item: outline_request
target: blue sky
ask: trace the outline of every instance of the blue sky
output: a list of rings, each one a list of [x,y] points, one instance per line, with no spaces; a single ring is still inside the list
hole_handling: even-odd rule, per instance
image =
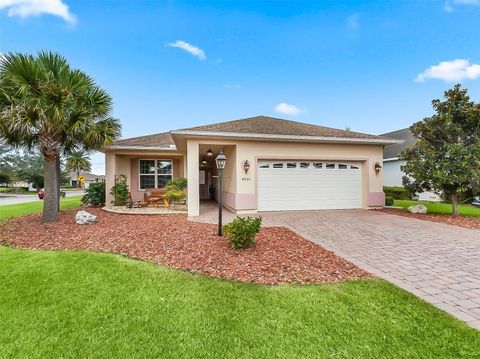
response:
[[[480,0],[422,1],[262,1],[201,1],[146,1],[0,0],[0,52],[16,51],[33,53],[42,49],[55,50],[66,56],[73,66],[84,70],[112,95],[115,104],[114,115],[123,123],[123,138],[262,114],[322,125],[376,134],[403,128],[431,114],[430,100],[441,96],[443,91],[460,82],[469,89],[473,99],[480,101],[480,31],[478,27]],[[102,157],[94,156],[95,171],[102,173]]]

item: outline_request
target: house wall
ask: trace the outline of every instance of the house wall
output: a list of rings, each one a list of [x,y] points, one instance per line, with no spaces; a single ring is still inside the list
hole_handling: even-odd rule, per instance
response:
[[[200,144],[220,144],[224,146],[224,152],[228,159],[225,172],[224,193],[224,202],[226,206],[232,208],[238,213],[255,213],[257,208],[257,178],[256,168],[258,159],[282,159],[333,160],[356,161],[362,168],[362,204],[364,208],[384,205],[383,181],[383,170],[379,174],[375,174],[374,165],[377,162],[381,164],[383,160],[383,147],[378,145],[330,144],[323,144],[291,142],[251,141],[231,141],[187,139],[187,153],[189,188],[188,207],[190,216],[199,216],[199,195],[197,186],[191,185],[198,182],[198,149]],[[249,171],[246,175],[241,164],[246,160],[250,161],[251,166]]]
[[[405,161],[397,160],[387,161],[383,162],[384,172],[384,186],[402,186],[402,176],[404,175],[399,166],[403,166],[405,163]]]
[[[384,202],[383,183],[383,171],[376,175],[374,168],[376,162],[382,163],[383,157],[383,147],[378,145],[329,144],[301,143],[247,141],[237,142],[236,165],[238,169],[237,183],[236,210],[242,212],[256,211],[257,205],[256,186],[257,188],[256,178],[257,160],[262,159],[284,159],[333,160],[358,161],[362,168],[362,207],[368,207],[383,206]],[[245,174],[241,167],[244,160],[250,161],[251,165],[249,172]]]

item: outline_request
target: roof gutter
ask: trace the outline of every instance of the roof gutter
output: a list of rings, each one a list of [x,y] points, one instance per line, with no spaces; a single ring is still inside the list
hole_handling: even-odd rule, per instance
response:
[[[250,139],[269,140],[294,141],[326,142],[339,143],[353,143],[372,144],[385,145],[403,143],[403,140],[387,139],[356,138],[340,137],[315,136],[295,135],[283,135],[267,134],[249,133],[227,132],[184,130],[171,131],[172,135],[200,136],[203,137],[229,137]]]
[[[399,160],[399,157],[390,157],[392,158],[387,158],[382,161],[387,162]]]
[[[171,147],[151,146],[138,146],[118,145],[112,145],[107,147],[103,148],[103,150],[144,150],[165,151],[177,151],[177,147]]]

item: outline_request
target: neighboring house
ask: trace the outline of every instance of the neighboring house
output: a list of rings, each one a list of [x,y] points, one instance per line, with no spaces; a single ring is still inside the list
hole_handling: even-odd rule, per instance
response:
[[[417,141],[411,132],[409,128],[402,129],[380,135],[386,137],[403,141],[404,142],[389,145],[384,148],[383,162],[384,176],[384,186],[403,186],[402,181],[404,174],[400,168],[406,163],[398,158],[400,154],[405,148],[411,148]],[[441,198],[433,192],[423,192],[417,194],[419,200],[430,201],[441,201]]]
[[[84,185],[85,190],[92,183],[103,180],[105,176],[99,175],[98,175],[86,172],[80,172],[80,176],[85,176]],[[75,172],[70,172],[68,175],[68,181],[70,186],[77,187],[77,173]]]
[[[263,116],[250,118],[178,130],[157,134],[120,140],[104,149],[106,156],[106,171],[107,203],[111,202],[110,188],[115,184],[115,176],[126,174],[133,200],[142,200],[146,188],[164,187],[168,179],[185,176],[188,180],[187,203],[189,216],[198,216],[201,211],[200,200],[209,198],[209,192],[217,191],[217,171],[214,159],[222,148],[228,159],[224,174],[224,205],[237,214],[265,211],[366,208],[384,206],[383,173],[380,166],[383,160],[383,146],[399,142],[385,137],[353,132]]]

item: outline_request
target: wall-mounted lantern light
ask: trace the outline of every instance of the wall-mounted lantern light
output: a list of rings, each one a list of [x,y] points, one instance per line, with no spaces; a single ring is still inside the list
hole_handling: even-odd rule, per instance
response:
[[[250,169],[250,164],[248,160],[244,160],[242,163],[242,167],[246,175],[247,173],[248,175],[249,167]]]
[[[382,168],[382,165],[378,162],[377,161],[374,165],[374,169],[377,175],[379,174]]]

